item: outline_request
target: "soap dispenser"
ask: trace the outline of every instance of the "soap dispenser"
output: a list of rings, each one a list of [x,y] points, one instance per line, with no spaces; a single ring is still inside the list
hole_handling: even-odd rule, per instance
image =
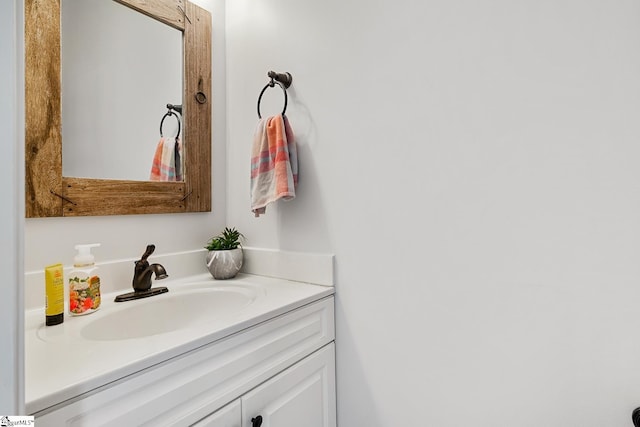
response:
[[[91,248],[101,246],[97,243],[95,244],[81,244],[74,246],[78,252],[74,259],[74,267],[69,274],[69,312],[72,316],[89,314],[95,311],[99,308],[101,300],[100,295],[100,278],[98,272],[99,268],[95,266],[95,260],[93,254],[91,254]]]

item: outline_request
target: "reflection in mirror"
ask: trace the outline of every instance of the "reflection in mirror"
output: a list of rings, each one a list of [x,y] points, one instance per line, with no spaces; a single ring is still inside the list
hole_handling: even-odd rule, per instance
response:
[[[62,148],[63,176],[144,181],[149,180],[153,157],[160,137],[160,123],[167,110],[166,104],[182,104],[183,80],[183,43],[181,31],[115,2],[102,0],[62,0],[61,8]],[[175,115],[163,122],[162,130],[165,137],[175,136],[179,127]]]

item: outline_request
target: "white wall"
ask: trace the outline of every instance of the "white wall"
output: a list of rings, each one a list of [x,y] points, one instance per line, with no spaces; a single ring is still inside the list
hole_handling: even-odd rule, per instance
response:
[[[3,278],[0,288],[0,299],[3,303],[0,312],[0,408],[0,414],[7,415],[23,413],[24,403],[23,376],[23,334],[19,332],[24,329],[22,308],[23,296],[23,253],[22,255],[24,216],[24,172],[23,137],[23,106],[19,93],[23,90],[22,65],[19,54],[22,50],[22,2],[18,0],[0,2],[0,77],[0,127],[4,135],[3,152],[0,158],[0,180],[3,184],[0,190],[0,251],[0,268]]]
[[[631,0],[477,1],[468,0],[305,2],[290,0],[234,0],[227,3],[228,218],[255,246],[336,254],[338,403],[339,426],[591,426],[627,426],[633,408],[640,405],[640,309],[640,167],[640,77],[640,3]],[[252,218],[249,205],[249,149],[256,120],[255,103],[269,69],[293,73],[289,115],[299,141],[300,183],[297,200],[268,208],[266,217]]]
[[[155,243],[157,254],[202,248],[209,238],[220,231],[226,223],[225,210],[225,158],[226,122],[225,105],[226,96],[225,79],[225,9],[224,0],[199,0],[194,3],[210,11],[212,15],[213,34],[212,57],[213,138],[212,161],[213,174],[212,213],[145,215],[98,217],[27,219],[25,230],[25,271],[41,270],[47,265],[58,262],[68,265],[72,262],[75,251],[73,247],[76,243],[100,242],[103,246],[93,251],[97,261],[102,261],[140,256],[148,243]]]

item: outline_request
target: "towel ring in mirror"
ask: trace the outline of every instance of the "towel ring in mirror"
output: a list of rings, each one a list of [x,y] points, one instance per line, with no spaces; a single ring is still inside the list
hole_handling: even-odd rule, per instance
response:
[[[163,137],[163,123],[166,118],[170,116],[175,116],[177,120],[178,126],[176,137],[177,139],[180,135],[181,125],[180,121],[181,122],[180,118],[178,114],[171,111],[168,111],[163,117],[160,124],[160,136]]]

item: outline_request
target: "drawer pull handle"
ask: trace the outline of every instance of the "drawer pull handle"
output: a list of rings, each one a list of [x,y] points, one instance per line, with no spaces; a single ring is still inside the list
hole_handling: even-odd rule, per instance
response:
[[[263,419],[262,416],[258,415],[257,417],[251,419],[252,425],[252,427],[260,427],[262,424]]]

